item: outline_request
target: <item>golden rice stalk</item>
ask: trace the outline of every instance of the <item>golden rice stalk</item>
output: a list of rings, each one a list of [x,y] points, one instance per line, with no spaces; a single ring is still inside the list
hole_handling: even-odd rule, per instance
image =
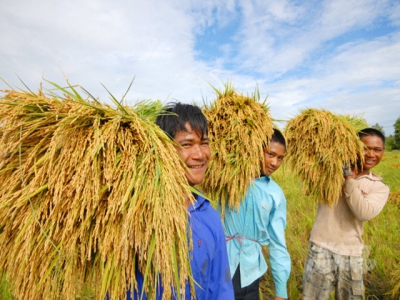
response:
[[[251,96],[246,96],[235,91],[231,84],[226,84],[224,91],[215,90],[217,94],[217,99],[202,109],[207,118],[212,152],[212,157],[208,171],[202,184],[202,189],[211,199],[220,201],[221,211],[223,216],[227,203],[229,209],[236,209],[244,197],[251,180],[260,175],[260,163],[263,159],[263,147],[268,146],[269,140],[273,132],[273,125],[266,102],[260,103],[258,90]]]
[[[364,145],[360,140],[357,134],[358,131],[368,126],[362,119],[345,115],[336,115],[326,110],[310,109],[304,109],[298,115],[287,122],[284,132],[287,140],[287,154],[285,159],[287,163],[291,168],[300,178],[303,184],[303,192],[318,202],[325,203],[331,206],[335,204],[339,198],[344,180],[343,175],[343,167],[346,165],[356,165],[358,160],[363,160],[364,149]]]
[[[53,93],[45,95],[41,88],[38,93],[8,90],[0,100],[0,203],[0,272],[6,273],[18,299],[77,299],[88,293],[90,298],[104,300],[107,293],[111,299],[124,299],[128,287],[132,291],[136,286],[135,263],[146,277],[145,290],[151,299],[161,274],[164,286],[184,291],[185,281],[191,278],[187,232],[187,215],[184,196],[193,197],[184,173],[184,167],[170,139],[154,122],[162,107],[159,102],[142,101],[133,107],[123,106],[116,100],[117,109],[94,100],[83,99],[72,86],[62,88],[53,83],[65,96],[61,97]],[[171,289],[165,288],[164,299],[170,299]]]

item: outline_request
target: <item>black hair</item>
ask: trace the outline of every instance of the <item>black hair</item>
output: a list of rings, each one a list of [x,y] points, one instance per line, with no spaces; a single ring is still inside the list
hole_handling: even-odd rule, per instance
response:
[[[358,133],[359,138],[361,139],[367,136],[378,136],[382,140],[384,147],[385,145],[385,137],[382,133],[382,132],[374,128],[367,128],[360,130]]]
[[[207,120],[205,116],[202,112],[200,108],[194,105],[177,102],[172,102],[174,103],[169,103],[163,113],[158,116],[156,120],[156,124],[165,132],[169,135],[171,139],[174,139],[177,132],[182,131],[187,131],[186,123],[189,123],[193,130],[201,137],[208,134]]]
[[[286,141],[283,135],[280,130],[279,130],[275,128],[272,130],[274,131],[272,136],[270,142],[276,142],[284,146],[284,147],[286,151]]]

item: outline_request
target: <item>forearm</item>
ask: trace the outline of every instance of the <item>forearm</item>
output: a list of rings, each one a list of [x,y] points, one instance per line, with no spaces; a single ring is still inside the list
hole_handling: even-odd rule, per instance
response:
[[[356,218],[361,221],[367,221],[373,218],[378,215],[383,208],[387,200],[389,192],[389,189],[382,185],[382,188],[378,188],[372,189],[367,192],[362,190],[359,186],[357,180],[350,178],[345,179],[344,191],[344,195],[345,199]]]
[[[279,262],[275,260],[270,258],[272,272],[274,284],[275,284],[275,293],[276,297],[286,298],[288,297],[287,288],[287,283],[290,275],[291,267],[290,257],[287,253],[287,255],[281,257],[278,259],[282,262],[279,263]]]
[[[291,270],[291,259],[285,243],[284,234],[283,232],[280,236],[281,238],[273,240],[269,246],[269,257],[273,279],[275,284],[276,297],[288,298],[287,289],[287,282],[289,278]]]

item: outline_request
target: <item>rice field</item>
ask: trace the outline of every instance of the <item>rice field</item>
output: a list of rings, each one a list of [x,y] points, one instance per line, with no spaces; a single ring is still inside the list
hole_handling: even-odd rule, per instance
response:
[[[46,122],[46,130],[38,131],[37,128],[44,128],[41,123],[31,131],[21,132],[18,125],[13,125],[16,129],[11,131],[14,135],[3,144],[4,148],[14,149],[14,167],[18,167],[21,163],[17,158],[27,160],[33,166],[25,171],[33,178],[43,173],[43,184],[54,184],[55,188],[64,187],[57,178],[45,170],[58,170],[63,168],[40,168],[41,164],[48,163],[54,167],[55,163],[64,161],[69,164],[74,171],[70,174],[87,174],[87,180],[75,180],[81,182],[94,182],[97,188],[77,196],[65,193],[65,189],[59,189],[59,198],[63,199],[69,195],[72,199],[66,203],[76,203],[80,207],[83,198],[89,205],[82,210],[86,212],[91,212],[92,202],[98,200],[93,206],[101,208],[104,215],[114,206],[104,206],[105,203],[118,204],[118,200],[110,201],[110,192],[116,195],[115,199],[120,199],[121,195],[127,197],[132,195],[125,195],[127,190],[141,190],[146,191],[141,183],[142,171],[134,174],[120,174],[115,170],[136,170],[134,150],[143,155],[143,161],[148,158],[147,153],[151,152],[147,146],[148,142],[146,139],[149,135],[149,128],[155,137],[159,137],[164,134],[157,131],[150,119],[154,117],[155,112],[138,107],[133,111],[127,111],[125,107],[120,106],[118,113],[95,102],[82,105],[83,101],[77,94],[68,94],[76,100],[70,103],[71,108],[79,102],[79,109],[74,110],[64,106],[64,102],[56,102],[45,99],[41,95],[27,104],[20,105],[31,113],[27,118],[18,110],[18,116],[28,123],[34,125],[38,122]],[[366,223],[364,235],[365,249],[365,271],[366,299],[399,299],[400,293],[400,247],[398,240],[400,225],[398,219],[400,204],[400,151],[386,152],[380,164],[373,171],[382,176],[391,189],[389,202],[381,214],[373,220]],[[307,252],[309,235],[313,224],[317,206],[314,195],[304,196],[303,191],[302,180],[284,164],[272,177],[280,184],[287,198],[288,216],[287,225],[287,242],[292,261],[292,271],[289,283],[289,291],[290,299],[300,299],[302,291],[301,286],[303,267]],[[60,275],[60,287],[70,287],[57,295],[61,300],[64,295],[70,295],[68,299],[102,299],[106,291],[113,289],[116,295],[123,297],[121,286],[124,286],[126,281],[134,281],[134,277],[125,274],[133,275],[134,266],[130,265],[126,273],[113,276],[115,269],[114,264],[104,265],[101,259],[95,259],[92,265],[88,265],[84,259],[78,276],[75,265],[81,265],[78,255],[75,261],[65,265],[66,267],[57,269]],[[171,275],[177,273],[173,271],[179,268],[182,276],[188,264],[183,258],[187,252],[187,246],[183,239],[177,236],[176,245],[177,250],[165,241],[167,246],[161,247],[161,243],[154,243],[154,232],[139,226],[144,226],[143,222],[136,226],[132,220],[140,219],[120,212],[121,208],[114,208],[115,215],[108,217],[110,221],[121,219],[140,237],[143,232],[147,232],[146,237],[135,240],[133,244],[138,245],[145,245],[144,241],[152,241],[147,249],[134,249],[127,243],[123,245],[127,255],[121,250],[120,256],[116,256],[115,260],[121,265],[132,264],[129,258],[140,252],[145,258],[148,252],[155,253],[154,257],[165,255],[175,258],[169,265],[161,266],[157,263],[168,259],[149,259],[149,264],[143,263],[143,268],[150,268],[153,275],[148,277],[155,278],[154,274],[163,273],[164,281],[178,286],[183,284]],[[175,157],[175,163],[167,165],[161,162],[170,160],[159,160],[160,157],[175,153],[167,137],[163,136],[165,144],[160,144],[155,148],[168,151],[158,153],[151,164],[141,163],[142,166],[148,166],[147,172],[156,169],[158,174],[152,174],[156,183],[167,181],[170,170],[175,169],[172,165],[179,165],[179,159]],[[9,269],[9,275],[14,272],[14,278],[19,279],[20,290],[14,290],[20,299],[28,299],[29,295],[25,291],[38,295],[43,295],[30,288],[40,276],[31,276],[39,269],[35,267],[29,272],[24,272],[25,263],[19,264],[19,269],[13,267]],[[69,154],[74,152],[67,149],[77,149],[71,142],[78,139],[71,139],[72,136],[77,136],[77,131],[71,135],[72,130],[78,129],[84,145],[90,144],[83,153],[88,153],[93,156],[85,156],[88,166],[95,156],[98,168],[92,172],[83,172],[76,167],[85,159],[71,160]],[[20,228],[16,226],[0,226],[0,233],[5,232],[17,234],[17,238],[12,241],[22,241],[29,246],[26,241],[33,237],[27,229],[26,222],[17,222],[18,225],[24,227],[19,231],[13,232],[10,228]],[[270,299],[273,295],[274,288],[270,271],[268,271],[262,279],[260,291],[263,299]],[[127,121],[135,120],[134,130],[138,131],[136,139],[144,143],[143,150],[129,148],[132,137],[128,136]],[[12,284],[7,282],[4,274],[0,274],[0,300],[18,299],[12,296],[11,288]],[[84,280],[87,268],[93,271],[92,278],[103,279],[101,291],[92,290],[87,283],[92,281],[90,276]],[[0,252],[0,264],[11,265],[17,260],[4,252]],[[62,124],[62,138],[49,140],[48,136],[57,129],[55,124]],[[38,286],[39,291],[46,290],[49,294],[54,295],[53,286],[50,281],[46,281]],[[13,141],[15,145],[19,145],[21,137],[31,142],[26,149],[17,151],[18,147],[12,147],[9,142]],[[79,242],[80,238],[70,242],[70,235],[66,234],[64,228],[65,241],[58,241],[65,251],[69,248],[63,246],[68,243],[73,246]],[[156,213],[157,220],[154,224],[154,229],[157,233],[159,228],[171,228],[171,226],[162,226],[160,222],[165,219],[161,213]],[[82,257],[91,258],[92,253],[96,253],[97,248],[95,246],[87,251],[83,243]],[[175,196],[189,193],[188,186],[177,186]],[[102,257],[109,257],[116,254],[114,248],[106,246]],[[81,226],[85,237],[89,240],[94,236],[92,228],[86,229]],[[52,263],[51,260],[37,259],[42,252],[34,249],[37,254],[36,265],[44,263]],[[44,149],[53,149],[54,160],[47,160]],[[110,225],[101,228],[126,228],[120,224],[106,223]],[[71,214],[62,214],[68,208],[60,204],[60,218],[54,218],[59,221],[62,216]],[[101,266],[109,276],[104,277],[96,273]],[[183,221],[176,224],[180,233],[184,236]],[[93,133],[86,130],[88,121],[96,129]],[[14,178],[4,173],[3,185],[7,186],[6,181]],[[17,116],[11,107],[4,116]],[[112,231],[103,233],[111,237],[110,241],[115,238],[116,234]],[[14,248],[15,258],[20,255],[18,243]],[[24,197],[24,206],[29,217],[30,208]],[[138,210],[139,206],[132,210],[140,216],[146,213]],[[182,220],[186,219],[185,210],[181,208],[180,215]],[[104,185],[104,194],[99,195],[95,193]],[[117,141],[105,137],[115,136],[115,132],[119,133]],[[50,208],[44,207],[42,211],[42,219],[46,214]],[[84,191],[88,187],[79,185],[75,190]],[[48,244],[46,249],[50,251],[49,257],[55,253]],[[7,124],[11,126],[14,122],[19,120],[10,118]],[[10,199],[6,193],[8,189],[3,188],[4,199]],[[32,191],[43,192],[37,186],[33,186]],[[16,174],[15,182],[19,182],[20,175]],[[71,126],[77,122],[81,122],[77,128]],[[166,249],[172,249],[174,253],[167,254]],[[40,110],[32,112],[32,108],[40,107]],[[69,182],[74,183],[75,178],[68,178]],[[20,239],[21,231],[25,233],[24,238]],[[93,217],[91,214],[83,216],[89,219]],[[125,206],[121,212],[130,211]],[[116,179],[122,186],[115,186]],[[57,105],[55,109],[47,109],[53,105]],[[50,223],[47,232],[52,233]],[[174,268],[169,270],[166,268],[172,264]],[[180,251],[180,255],[176,256],[174,251]],[[50,265],[47,269],[51,271],[54,265]],[[51,101],[43,104],[36,101]],[[9,193],[15,190],[20,190],[19,185]],[[170,208],[175,209],[174,205],[166,205]],[[35,155],[28,155],[32,149]],[[184,172],[178,172],[177,179]],[[56,228],[63,228],[61,222]],[[153,194],[148,199],[156,199]],[[50,203],[50,201],[40,201],[40,203]],[[82,214],[74,219],[82,219]],[[64,278],[64,273],[68,273],[68,278]],[[124,168],[115,168],[123,164]],[[125,237],[119,240],[129,241]],[[33,255],[24,255],[25,259]],[[147,129],[139,132],[138,128]],[[27,277],[32,277],[30,284]],[[63,284],[68,279],[69,285]],[[80,113],[82,109],[86,109],[84,113]],[[341,172],[341,164],[337,169]],[[55,174],[61,178],[63,174]],[[176,180],[173,182],[181,182],[184,180]],[[117,240],[109,244],[117,244]],[[18,206],[15,211],[21,211]],[[40,233],[37,227],[35,233]],[[164,235],[160,234],[159,241]],[[9,233],[2,236],[9,237]],[[105,241],[101,237],[98,241]],[[177,257],[183,259],[178,262]],[[179,203],[176,198],[174,203]],[[54,240],[59,235],[54,235]],[[115,191],[122,193],[117,195]],[[38,139],[33,140],[36,135]],[[66,150],[64,155],[62,149]],[[234,162],[233,167],[237,168]],[[26,263],[26,260],[19,260]],[[16,103],[16,107],[21,104]],[[74,113],[79,110],[79,114]],[[25,274],[30,275],[25,278]],[[33,137],[32,132],[36,133]],[[108,158],[112,158],[109,162]],[[135,193],[139,195],[143,193]],[[72,232],[76,232],[75,228]]]
[[[387,151],[379,164],[372,171],[383,177],[385,183],[389,185],[391,191],[388,203],[380,214],[372,220],[366,223],[363,237],[365,246],[364,260],[366,263],[365,268],[364,281],[366,289],[366,299],[400,299],[400,245],[399,241],[400,225],[399,217],[400,201],[400,167],[398,163],[400,158],[400,151]],[[307,253],[309,235],[311,231],[317,207],[317,203],[301,193],[301,182],[284,165],[272,176],[282,188],[287,198],[287,225],[286,236],[288,248],[292,259],[292,270],[288,286],[290,299],[301,299],[302,287],[301,283],[302,279],[303,267]],[[262,279],[260,291],[264,299],[272,299],[274,288],[271,274],[269,269]]]
[[[366,289],[366,299],[399,299],[400,295],[400,245],[398,241],[400,229],[399,215],[400,203],[400,167],[398,163],[400,156],[400,151],[387,151],[381,162],[373,171],[382,176],[391,189],[390,199],[381,214],[365,224],[364,241],[367,251],[365,257],[367,271],[364,277]],[[317,206],[315,202],[302,195],[300,180],[293,175],[289,170],[283,166],[272,176],[280,184],[287,198],[288,208],[287,242],[292,261],[292,271],[288,286],[290,299],[296,300],[301,298],[302,289],[301,285],[303,266],[307,252],[309,234],[312,227]],[[273,294],[273,284],[269,270],[262,279],[260,292],[263,299],[271,299]],[[0,300],[14,300],[4,276],[0,276]],[[89,299],[89,296],[82,295],[81,299]]]

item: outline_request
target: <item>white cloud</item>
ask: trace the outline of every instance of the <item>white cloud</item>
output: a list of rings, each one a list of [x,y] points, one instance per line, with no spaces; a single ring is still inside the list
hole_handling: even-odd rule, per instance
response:
[[[148,0],[122,0],[115,2],[99,0],[57,2],[45,0],[31,1],[23,0],[9,1],[0,7],[1,18],[0,23],[0,76],[14,86],[22,86],[16,74],[33,90],[38,88],[43,76],[60,84],[65,83],[63,71],[73,84],[80,84],[103,101],[107,101],[108,96],[100,81],[118,98],[122,97],[134,75],[135,79],[127,98],[131,102],[140,99],[176,99],[186,102],[212,100],[216,96],[210,84],[221,89],[224,82],[231,81],[236,89],[244,93],[252,93],[258,84],[262,97],[268,96],[273,116],[279,119],[289,119],[303,106],[325,107],[339,112],[364,113],[370,124],[393,124],[399,115],[400,91],[399,83],[400,41],[399,32],[372,34],[376,25],[382,22],[391,22],[388,26],[399,26],[400,6],[396,1],[361,0],[313,1],[256,1],[168,0],[164,1]],[[195,39],[207,30],[217,31],[233,23],[239,26],[231,41],[217,45],[222,54],[213,61],[199,61]],[[368,34],[351,36],[353,32],[364,30]],[[385,129],[388,134],[393,131],[391,127]]]

